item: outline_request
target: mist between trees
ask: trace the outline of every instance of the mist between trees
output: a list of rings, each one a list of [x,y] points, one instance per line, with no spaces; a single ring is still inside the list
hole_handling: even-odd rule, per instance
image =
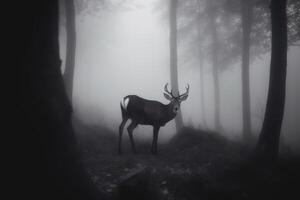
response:
[[[157,100],[167,103],[162,94],[164,84],[170,81],[175,90],[183,91],[187,82],[191,85],[190,100],[181,106],[183,124],[210,130],[216,130],[231,138],[248,140],[259,135],[263,123],[267,98],[269,79],[271,40],[271,27],[269,1],[241,1],[235,0],[205,1],[197,0],[179,1],[176,6],[177,53],[176,64],[170,63],[169,40],[169,4],[165,1],[95,1],[91,0],[83,2],[78,0],[75,4],[73,16],[76,20],[76,32],[74,22],[68,22],[64,16],[70,16],[61,1],[60,34],[60,43],[63,66],[73,65],[75,69],[66,71],[65,78],[67,90],[71,91],[75,115],[88,123],[108,126],[116,130],[121,119],[119,104],[121,98],[128,94],[136,94],[145,98]],[[299,133],[298,112],[292,112],[298,110],[299,94],[298,84],[299,64],[299,17],[299,2],[291,0],[287,3],[288,26],[288,47],[287,87],[285,111],[281,135],[285,143],[296,149],[300,140]],[[167,141],[175,132],[174,122],[170,122],[161,132],[160,136],[163,141]],[[136,136],[142,139],[151,137],[148,127],[138,127]],[[172,69],[176,68],[176,73],[170,76],[170,64]],[[65,50],[74,49],[76,45],[76,52],[70,53]],[[173,80],[169,77],[178,77],[178,81]]]

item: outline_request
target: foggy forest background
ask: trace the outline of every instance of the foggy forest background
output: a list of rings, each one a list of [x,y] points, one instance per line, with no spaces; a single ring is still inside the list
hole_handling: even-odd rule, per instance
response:
[[[116,131],[121,120],[119,104],[121,98],[129,94],[136,94],[147,99],[152,99],[167,103],[162,94],[164,84],[170,81],[169,30],[168,1],[153,0],[149,1],[136,0],[132,1],[116,1],[76,0],[75,5],[76,49],[72,102],[74,110],[74,116],[82,120],[87,124],[98,126],[104,126]],[[179,91],[183,91],[186,83],[190,84],[191,91],[187,102],[183,104],[181,108],[184,125],[191,126],[205,130],[215,130],[232,139],[236,140],[244,138],[243,114],[242,81],[241,71],[242,67],[242,18],[239,7],[241,2],[232,0],[214,2],[216,28],[218,41],[219,59],[216,68],[219,81],[219,113],[214,112],[216,107],[214,78],[212,30],[209,23],[211,14],[205,1],[191,0],[187,1],[178,1],[177,12],[178,52],[178,79]],[[269,4],[262,1],[252,1],[251,6],[250,61],[249,65],[250,103],[250,135],[257,137],[261,130],[264,117],[268,89],[270,62],[270,21]],[[300,70],[299,23],[299,1],[292,0],[288,1],[289,30],[289,41],[287,65],[286,102],[281,137],[281,142],[295,150],[299,151],[300,135],[299,113],[300,91],[298,87]],[[64,1],[60,1],[60,53],[62,60],[62,71],[64,72],[67,38]],[[172,120],[161,131],[159,142],[168,141],[175,133],[175,124]],[[135,138],[149,140],[152,136],[151,127],[140,126],[136,129]],[[220,122],[216,122],[217,117]]]
[[[10,159],[15,161],[12,173],[5,172],[8,176],[13,190],[8,197],[19,195],[23,198],[56,200],[143,199],[159,200],[204,199],[298,199],[300,180],[299,90],[300,58],[300,0],[294,0],[88,0],[37,0],[30,2],[26,1],[14,2],[7,8],[14,8],[8,24],[9,42],[9,67],[17,70],[16,76],[17,90],[16,118],[13,122],[13,140],[8,140]],[[163,96],[165,83],[170,83],[172,89],[165,98],[175,101],[171,96],[184,93],[186,84],[191,87],[177,101],[184,99],[176,118],[162,127],[157,141],[158,127],[177,113],[178,103],[168,106],[143,100],[134,101],[134,111],[143,110],[143,116],[138,116],[153,122],[154,131],[148,126],[139,126],[133,134],[136,139],[137,155],[133,147],[132,130],[137,122],[127,129],[129,134],[124,134],[124,154],[118,154],[118,142],[122,136],[120,102],[123,97],[129,94],[135,94],[148,99],[169,103]],[[151,155],[150,150],[152,137],[153,141]]]

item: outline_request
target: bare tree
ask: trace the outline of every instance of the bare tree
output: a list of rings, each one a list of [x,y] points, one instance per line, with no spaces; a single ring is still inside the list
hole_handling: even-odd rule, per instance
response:
[[[64,0],[65,5],[66,27],[67,38],[66,47],[66,59],[65,64],[64,79],[66,90],[66,91],[71,102],[72,102],[73,90],[74,84],[73,86],[74,78],[75,63],[76,45],[76,24],[74,0]]]
[[[200,93],[201,103],[201,112],[202,122],[204,127],[207,127],[206,117],[205,106],[205,101],[204,88],[205,90],[204,82],[205,84],[204,77],[204,58],[201,51],[201,48],[199,48],[199,61],[200,77],[200,91],[201,95]]]
[[[271,0],[271,13],[272,35],[271,41],[272,41],[271,53],[270,76],[268,95],[267,103],[266,108],[262,130],[260,134],[259,140],[257,145],[257,149],[258,155],[268,160],[276,160],[278,156],[279,144],[281,128],[283,118],[285,101],[286,83],[287,57],[287,17],[286,8],[287,0]]]
[[[170,70],[172,93],[174,96],[179,95],[178,82],[178,78],[177,59],[177,4],[177,0],[170,0],[169,14],[170,30]],[[181,111],[180,109],[175,119],[176,126],[177,132],[183,125],[183,123]]]
[[[79,158],[79,154],[76,145],[76,141],[71,122],[71,106],[64,88],[63,81],[60,70],[61,61],[59,55],[58,24],[58,0],[38,0],[31,4],[26,1],[19,2],[16,8],[18,14],[22,17],[18,17],[18,24],[13,32],[18,32],[18,40],[17,44],[12,44],[17,51],[13,51],[13,56],[17,58],[12,67],[18,69],[17,82],[23,84],[18,84],[18,116],[20,120],[16,122],[20,128],[19,132],[22,139],[19,138],[23,145],[16,158],[19,164],[18,169],[25,177],[20,178],[18,190],[23,190],[21,193],[24,198],[37,199],[54,199],[61,200],[65,199],[82,200],[84,199],[89,200],[101,198],[101,196],[96,197],[96,191],[88,177]]]
[[[207,8],[209,13],[209,27],[211,35],[211,44],[212,52],[211,57],[212,55],[212,66],[213,74],[214,88],[215,108],[215,127],[217,130],[221,130],[220,117],[220,95],[219,74],[219,59],[219,45],[217,29],[216,21],[216,17],[217,13],[216,8],[214,4],[215,1],[211,2],[213,1],[208,0],[207,2],[208,4]]]
[[[251,121],[250,94],[249,70],[250,48],[250,38],[252,22],[252,1],[246,0],[241,0],[241,11],[242,33],[243,37],[242,42],[242,65],[241,69],[242,85],[242,102],[243,110],[242,108],[243,116],[243,136],[245,140],[246,141],[250,139],[251,135]]]

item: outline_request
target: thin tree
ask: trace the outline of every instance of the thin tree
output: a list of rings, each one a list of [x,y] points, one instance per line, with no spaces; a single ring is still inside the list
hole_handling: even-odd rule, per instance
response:
[[[201,28],[201,23],[198,22],[199,20],[198,18],[197,22],[197,45],[198,55],[197,57],[199,62],[200,80],[200,97],[201,105],[200,103],[201,109],[201,113],[202,123],[203,127],[207,127],[206,119],[205,106],[205,101],[204,88],[205,90],[204,83],[204,60],[203,45],[204,41],[202,27]],[[199,6],[199,3],[196,5]]]
[[[75,59],[76,49],[76,32],[75,11],[74,0],[64,0],[65,4],[66,27],[67,40],[66,45],[66,59],[65,64],[64,79],[66,91],[69,98],[71,102],[72,102],[74,82]]]
[[[177,4],[177,0],[170,0],[169,13],[170,36],[170,73],[171,77],[170,77],[172,89],[172,92],[175,96],[179,94],[178,81],[177,57]],[[177,132],[183,125],[183,123],[181,111],[180,109],[175,119],[175,121]]]
[[[204,84],[205,80],[204,82],[204,60],[200,47],[199,50],[199,61],[200,77],[200,92],[201,98],[200,96],[201,100],[201,108],[202,116],[201,114],[203,126],[206,127],[207,127],[206,119],[205,106],[205,101],[204,88],[205,90]]]
[[[264,120],[262,129],[257,146],[258,155],[270,161],[274,161],[278,158],[279,142],[282,123],[284,111],[286,86],[287,55],[287,19],[286,8],[287,0],[271,0],[271,16],[272,32],[271,45],[272,43],[271,52],[270,77],[269,84],[268,96]]]
[[[252,1],[246,0],[241,0],[241,11],[242,33],[243,37],[242,42],[242,65],[241,69],[242,85],[242,102],[243,110],[242,108],[243,118],[243,136],[246,141],[251,138],[251,116],[250,95],[249,68],[250,46],[250,38],[252,22]]]
[[[211,52],[212,60],[212,69],[214,85],[214,89],[215,107],[215,126],[216,130],[220,130],[221,129],[220,118],[220,95],[219,76],[218,61],[219,53],[218,44],[219,46],[218,37],[218,36],[216,24],[216,10],[214,4],[209,0],[207,0],[209,13],[208,12],[209,18],[209,27],[211,35],[211,42],[212,54]]]

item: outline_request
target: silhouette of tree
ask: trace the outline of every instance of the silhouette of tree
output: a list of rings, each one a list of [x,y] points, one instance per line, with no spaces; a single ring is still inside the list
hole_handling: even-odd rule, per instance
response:
[[[18,179],[19,189],[25,193],[21,192],[22,198],[39,199],[56,199],[91,200],[96,199],[97,192],[87,175],[81,163],[77,149],[76,141],[71,123],[71,115],[72,109],[65,90],[60,69],[61,61],[59,57],[58,24],[58,1],[52,0],[33,1],[31,5],[26,1],[19,2],[17,10],[18,16],[18,26],[16,26],[14,32],[18,32],[17,42],[13,44],[19,50],[13,53],[17,60],[14,67],[18,69],[18,111],[19,121],[18,121],[21,145],[16,158],[21,165],[19,169],[24,177]]]
[[[257,150],[260,156],[269,161],[276,160],[278,156],[279,144],[281,128],[283,118],[285,101],[287,60],[287,17],[286,8],[287,0],[271,0],[271,13],[272,35],[271,39],[272,43],[271,52],[270,77],[268,95],[267,103],[266,108],[262,130],[260,134],[259,140],[257,146]]]
[[[170,9],[169,13],[170,33],[170,70],[171,82],[172,92],[175,97],[179,94],[178,81],[177,59],[177,4],[177,0],[170,0],[170,5],[169,9]],[[175,119],[175,121],[177,132],[183,126],[183,122],[182,118],[181,109],[180,109]]]
[[[65,67],[64,76],[63,74],[67,94],[68,94],[69,99],[72,103],[73,90],[74,84],[73,85],[74,79],[75,62],[76,50],[76,17],[74,1],[72,0],[64,0],[65,5],[66,27],[67,38],[66,45],[66,56]]]

